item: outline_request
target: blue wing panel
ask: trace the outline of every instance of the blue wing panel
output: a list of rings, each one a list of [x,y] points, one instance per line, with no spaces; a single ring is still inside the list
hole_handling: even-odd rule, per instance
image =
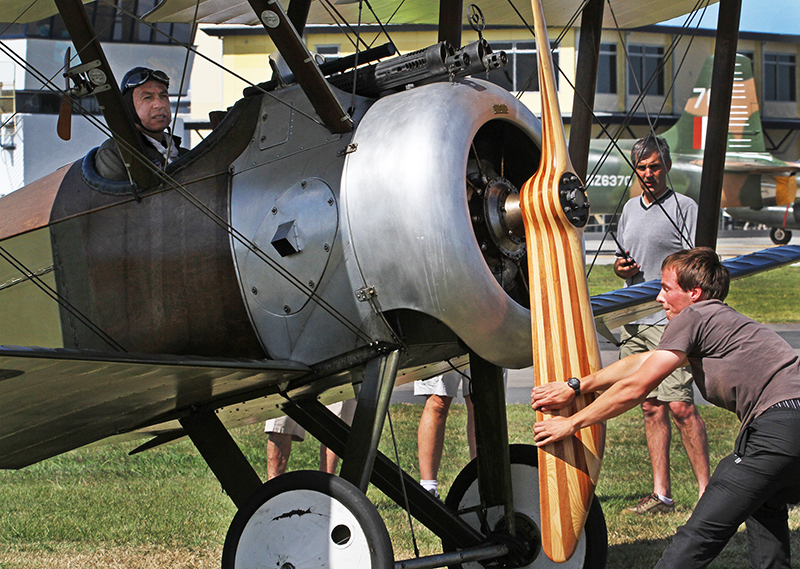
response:
[[[603,333],[644,316],[654,313],[661,308],[656,298],[660,290],[660,279],[659,279],[591,297],[591,303],[598,331]],[[742,278],[800,261],[800,247],[794,244],[771,248],[726,260],[724,264],[730,270],[732,279]]]

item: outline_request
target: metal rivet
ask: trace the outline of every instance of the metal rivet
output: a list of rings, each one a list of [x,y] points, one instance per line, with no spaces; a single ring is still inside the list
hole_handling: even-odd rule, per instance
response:
[[[264,113],[261,118],[263,120],[261,121],[266,121],[268,117],[268,114],[266,113]]]
[[[287,305],[284,305],[283,309],[286,314],[290,313],[291,312],[291,308]]]
[[[324,251],[328,252],[330,251],[330,247],[329,244],[325,243],[323,249],[324,247]]]
[[[252,294],[256,295],[258,292],[257,287],[253,286],[251,289]]]
[[[334,200],[332,197],[328,199],[327,203],[331,206],[334,204]]]
[[[260,140],[262,143],[266,141],[266,135],[262,135],[260,139]]]
[[[272,206],[274,207],[271,210],[272,214],[277,214],[278,212],[278,208],[276,206]]]
[[[315,284],[316,283],[312,280],[309,280],[308,283],[309,288],[314,288]]]
[[[305,180],[301,181],[301,186],[302,188],[306,188],[307,186],[307,182],[308,181]]]

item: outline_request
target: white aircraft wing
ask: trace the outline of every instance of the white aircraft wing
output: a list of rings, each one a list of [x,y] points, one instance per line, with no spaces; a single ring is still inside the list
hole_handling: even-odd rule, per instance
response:
[[[198,22],[220,24],[260,24],[247,0],[200,0],[198,9],[197,0],[163,0],[146,18],[151,21],[178,22],[193,22],[197,8]],[[611,0],[604,11],[604,28],[630,28],[653,24],[689,13],[697,6],[695,0],[676,0],[670,3],[659,0]],[[370,4],[383,23],[402,24],[439,24],[439,3],[431,0],[372,0]],[[22,23],[32,22],[54,15],[57,11],[54,0],[3,0],[0,21]],[[334,8],[350,23],[358,22],[359,4],[355,0],[339,0],[328,2],[313,0],[308,24],[334,24]],[[488,24],[495,26],[521,25],[519,17],[509,4],[509,0],[483,0],[479,4]],[[544,0],[543,5],[549,26],[565,26],[582,3],[582,0]],[[514,0],[514,6],[529,25],[533,22],[530,1]],[[370,11],[364,6],[361,20],[365,23],[374,23],[375,19]],[[289,1],[282,0],[285,8]]]

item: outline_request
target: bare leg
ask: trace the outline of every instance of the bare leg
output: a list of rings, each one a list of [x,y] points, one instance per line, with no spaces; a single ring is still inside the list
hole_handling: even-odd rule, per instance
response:
[[[669,409],[679,431],[691,465],[698,483],[700,498],[703,494],[709,481],[709,464],[707,434],[704,422],[695,405],[682,402],[669,402]]]
[[[648,398],[641,404],[644,413],[645,433],[652,466],[654,492],[671,499],[671,486],[669,464],[669,448],[671,436],[671,427],[667,405],[654,398]]]
[[[268,437],[267,446],[267,461],[268,479],[271,479],[284,473],[286,470],[291,450],[292,441],[290,434],[280,433],[270,433]]]
[[[467,412],[467,435],[470,457],[471,460],[476,458],[477,454],[476,447],[475,429],[474,418],[474,409],[472,404],[470,395],[466,395],[464,396]]]
[[[320,463],[319,470],[331,474],[336,474],[339,458],[335,453],[320,443]]]
[[[420,421],[418,432],[418,449],[420,473],[420,478],[424,480],[436,480],[438,473],[443,450],[446,421],[452,397],[432,395],[427,398]]]

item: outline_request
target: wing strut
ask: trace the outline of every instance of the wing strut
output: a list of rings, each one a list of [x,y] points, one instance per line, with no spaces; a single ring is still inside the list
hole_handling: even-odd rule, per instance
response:
[[[520,191],[527,242],[534,369],[534,379],[537,385],[553,381],[564,381],[571,376],[584,376],[600,368],[601,364],[585,276],[582,228],[588,220],[588,206],[583,185],[576,175],[570,162],[556,93],[554,69],[540,0],[532,0],[542,101],[542,157],[539,169]],[[604,444],[605,428],[602,424],[582,430],[570,439],[538,448],[542,544],[545,554],[555,562],[564,562],[573,555],[582,532],[598,478]],[[579,396],[570,407],[560,413],[568,416],[595,399],[594,394]],[[537,420],[546,418],[537,411]]]
[[[95,34],[81,0],[55,0],[56,4],[81,61],[85,64],[99,63],[89,76],[95,87],[94,93],[107,124],[116,140],[120,142],[118,146],[134,182],[141,188],[150,188],[159,185],[159,179],[149,164],[137,157],[145,155],[143,143],[131,119],[123,107],[122,96],[101,45]]]
[[[597,72],[602,31],[603,12],[604,8],[603,0],[590,0],[583,8],[579,40],[577,67],[580,71],[577,75],[575,81],[575,87],[576,95],[573,101],[569,145],[570,156],[577,175],[585,181],[587,173],[596,85]]]
[[[463,9],[463,0],[439,0],[439,13],[438,42],[446,41],[456,48],[461,46],[462,19]]]
[[[289,67],[323,123],[334,133],[343,133],[351,131],[354,125],[353,120],[344,109],[321,72],[318,65],[280,4],[275,0],[247,0]]]
[[[720,0],[712,79],[712,86],[709,105],[708,122],[701,180],[695,245],[716,248],[722,188],[728,138],[728,132],[741,7],[741,0]]]

